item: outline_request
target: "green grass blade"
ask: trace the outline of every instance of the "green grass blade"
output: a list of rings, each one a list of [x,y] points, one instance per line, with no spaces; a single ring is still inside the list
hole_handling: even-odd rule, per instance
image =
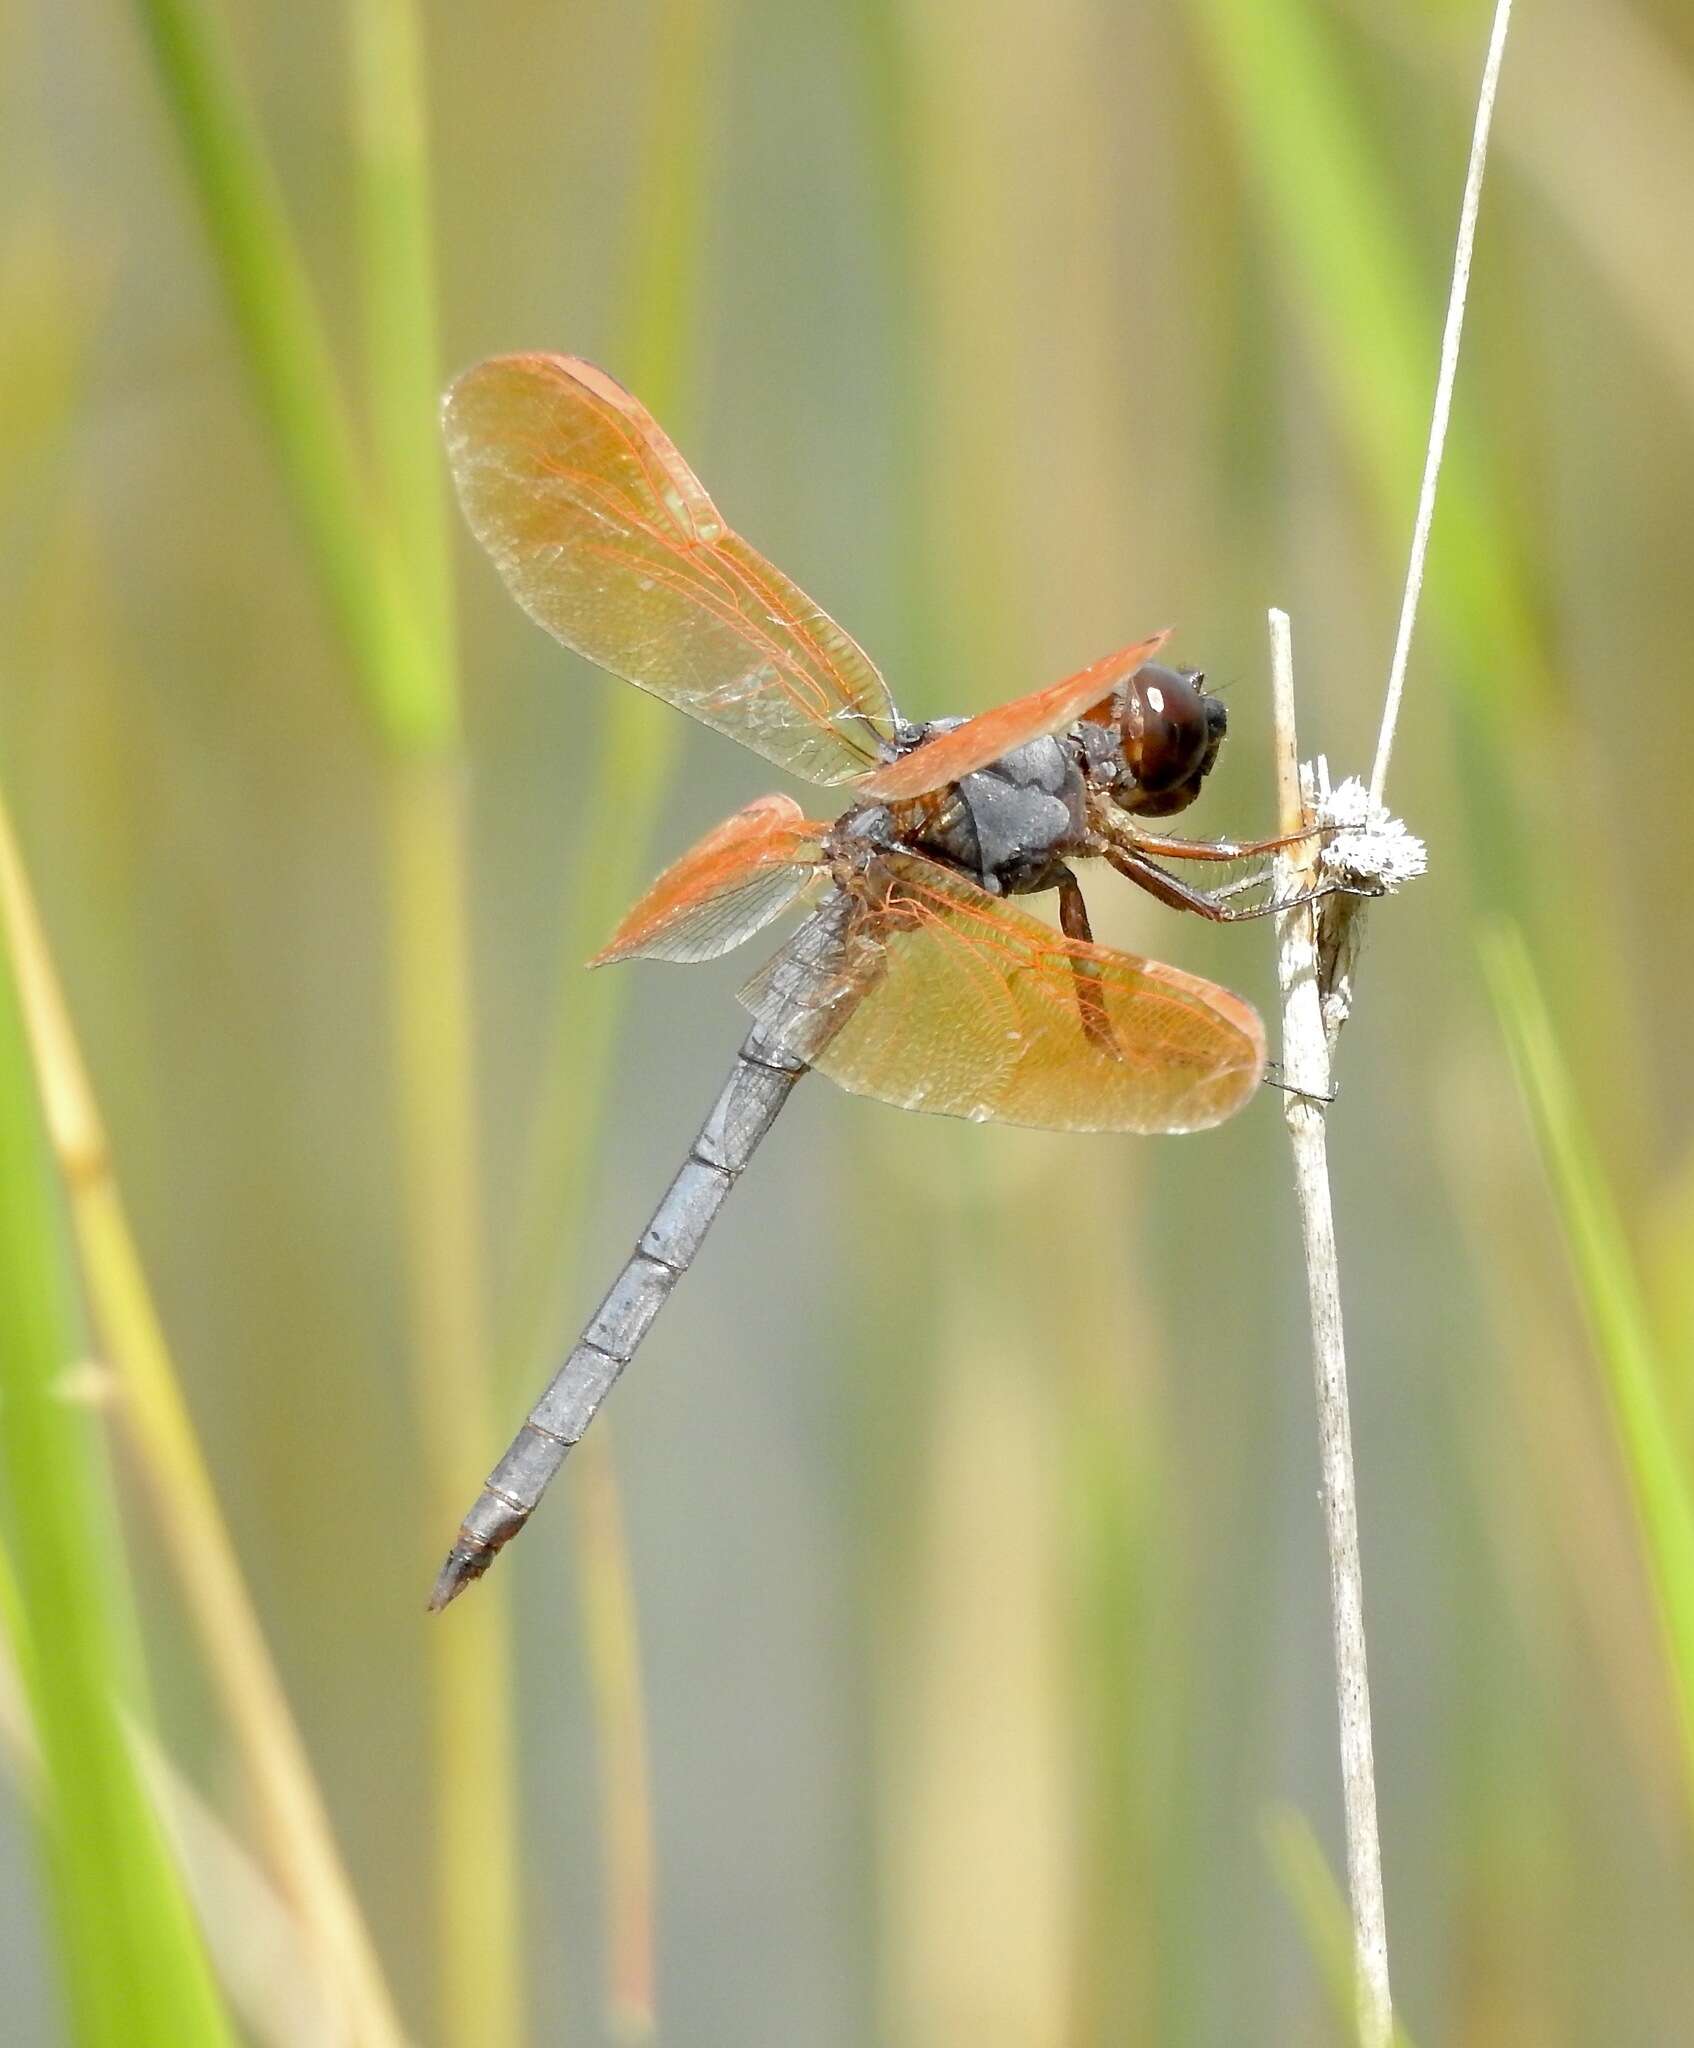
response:
[[[413,1354],[431,1454],[426,1499],[442,1543],[462,1507],[462,1440],[488,1435],[472,1089],[467,904],[462,811],[445,768],[457,731],[446,513],[435,425],[438,381],[422,59],[415,18],[404,0],[370,0],[353,17],[357,155],[368,303],[369,394],[380,491],[373,498],[363,479],[322,323],[263,144],[242,96],[216,16],[203,0],[138,0],[281,474],[290,489],[315,565],[352,654],[353,672],[393,758],[388,803],[395,1065],[412,1261]],[[445,2023],[462,2039],[477,2031],[515,2035],[520,2000],[510,1731],[488,1673],[507,1668],[507,1598],[497,1587],[473,1615],[431,1639],[435,1729],[443,1760],[437,1882]]]
[[[530,1370],[557,1333],[573,1281],[558,1248],[574,1245],[602,1134],[600,1110],[621,1016],[632,991],[624,975],[584,976],[583,969],[650,872],[652,833],[686,736],[683,721],[638,690],[618,687],[607,698],[594,782],[585,796],[577,886],[564,940],[557,1033],[526,1166],[518,1225],[517,1300],[501,1350],[514,1369]],[[609,366],[670,432],[685,413],[685,371],[693,352],[710,181],[701,175],[721,53],[730,33],[728,0],[665,0],[653,47],[659,54],[647,119],[646,169],[634,201],[622,331]]]
[[[1694,1801],[1694,1479],[1672,1401],[1672,1385],[1652,1327],[1619,1213],[1553,1027],[1530,955],[1516,927],[1503,923],[1485,932],[1482,961],[1560,1217],[1568,1253],[1616,1427],[1668,1657]]]
[[[315,570],[351,653],[356,677],[378,726],[393,745],[438,745],[453,733],[454,706],[439,651],[410,607],[401,553],[374,524],[327,338],[263,143],[243,98],[220,23],[204,0],[135,0],[165,104],[184,154],[275,459],[291,494]]]
[[[366,407],[371,427],[380,512],[397,549],[410,608],[436,670],[432,690],[445,704],[456,705],[457,683],[453,657],[453,580],[446,470],[437,425],[441,379],[429,150],[428,98],[420,26],[412,0],[352,0],[353,108],[362,251],[366,370]]]
[[[432,1545],[444,1545],[464,1506],[464,1440],[491,1442],[501,1425],[493,1415],[482,1260],[465,808],[448,751],[392,761],[388,793],[393,1045],[409,1234],[413,1376],[428,1461],[423,1496]],[[413,0],[353,0],[349,12],[353,133],[365,347],[365,402],[372,435],[378,516],[397,553],[411,618],[419,629],[431,698],[458,713],[446,472],[437,425],[440,382],[424,43]],[[523,2035],[523,1942],[511,1688],[489,1678],[511,1669],[510,1590],[499,1581],[473,1611],[428,1632],[436,1813],[433,1848],[438,2016],[446,2040],[517,2040]]]
[[[684,722],[634,689],[617,689],[607,701],[595,773],[583,810],[579,883],[565,931],[554,1037],[529,1147],[516,1226],[515,1297],[501,1342],[502,1384],[532,1374],[553,1343],[578,1282],[573,1256],[602,1147],[608,1078],[632,984],[616,974],[587,979],[583,968],[648,872],[651,836],[684,745]],[[634,1594],[609,1427],[603,1422],[574,1454],[581,1463],[569,1495],[575,1520],[577,1575],[596,1730],[606,1902],[604,2008],[619,2039],[646,2040],[654,2031],[654,1866],[644,1692]],[[727,0],[665,0],[652,44],[659,57],[651,85],[643,175],[634,199],[625,308],[609,366],[673,432],[684,407],[686,369],[694,350],[710,179],[702,175],[731,10]]]
[[[1263,1832],[1266,1850],[1284,1892],[1299,1921],[1312,1957],[1317,1964],[1339,2032],[1350,2042],[1358,2039],[1354,1985],[1353,1930],[1347,1903],[1307,1819],[1295,1809],[1279,1806],[1266,1816]],[[1392,2033],[1393,2048],[1413,2048],[1412,2040],[1397,2020]]]
[[[68,1201],[68,1223],[102,1359],[113,1375],[118,1413],[148,1490],[242,1768],[253,1821],[301,1926],[303,1946],[344,2008],[348,2026],[363,2048],[395,2048],[401,2033],[287,1699],[247,1589],[131,1227],[107,1137],[6,810],[0,800],[0,925],[13,965],[51,1148]]]
[[[104,1494],[90,1413],[66,1397],[62,1380],[76,1353],[59,1228],[31,1065],[9,961],[0,957],[0,1402],[0,1474],[22,1619],[14,1644],[44,1765],[45,1837],[64,1980],[77,2040],[91,2048],[131,2048],[139,2041],[193,2048],[232,2040],[188,1905],[132,1758],[121,1715],[129,1692],[127,1585]]]
[[[1364,104],[1310,0],[1189,0],[1205,53],[1223,89],[1246,164],[1292,276],[1290,298],[1307,314],[1307,345],[1323,373],[1372,501],[1387,560],[1398,562],[1411,531],[1437,369],[1443,290],[1435,271],[1425,277],[1414,255],[1416,216],[1392,186]],[[1488,854],[1473,867],[1480,882],[1512,902],[1521,876],[1498,791],[1505,783],[1503,738],[1514,714],[1526,714],[1544,669],[1533,607],[1508,538],[1514,528],[1502,514],[1472,433],[1460,433],[1449,443],[1424,614],[1443,635],[1448,670],[1462,690],[1472,779],[1491,799],[1471,806],[1471,825]]]
[[[411,1377],[423,1463],[421,1498],[428,1554],[446,1547],[477,1485],[475,1476],[507,1421],[492,1414],[480,1215],[463,789],[452,754],[397,756],[390,764],[385,809],[389,870],[390,1033],[405,1222]],[[427,1633],[436,1828],[433,1854],[438,1998],[444,2039],[519,2039],[518,1933],[509,1578],[495,1578]]]

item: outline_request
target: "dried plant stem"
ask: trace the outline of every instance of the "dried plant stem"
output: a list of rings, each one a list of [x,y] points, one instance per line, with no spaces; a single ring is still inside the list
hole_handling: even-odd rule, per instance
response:
[[[427,1528],[451,1530],[463,1508],[466,1436],[490,1437],[493,1411],[478,1240],[477,1150],[472,1098],[471,942],[462,809],[464,790],[452,756],[438,752],[391,756],[386,780],[394,1064],[407,1239],[415,1249],[409,1280],[413,1385],[420,1430]],[[437,2007],[442,2039],[453,2043],[518,2041],[523,2034],[514,1727],[505,1675],[513,1668],[510,1594],[502,1582],[452,1629],[431,1629],[428,1640],[436,1809]]]
[[[582,1218],[603,1146],[607,1084],[632,986],[613,976],[582,986],[581,963],[600,946],[639,884],[681,751],[681,723],[638,690],[625,689],[610,697],[577,842],[594,853],[580,868],[562,955],[568,998],[558,1002],[554,1043],[534,1116],[516,1230],[518,1280],[501,1350],[504,1383],[530,1371],[554,1341],[576,1285]],[[655,1854],[637,1601],[625,1533],[613,1425],[604,1419],[573,1454],[574,1555],[599,1768],[605,1927],[604,2001],[608,2030],[620,2041],[645,2041],[655,2034]],[[702,261],[714,188],[699,167],[711,160],[721,58],[734,20],[732,0],[660,0],[653,46],[657,56],[626,242],[630,258],[616,347],[607,360],[662,418],[686,415],[684,388],[701,301]]]
[[[1405,586],[1371,780],[1371,797],[1381,804],[1401,704],[1411,642],[1420,598],[1459,357],[1474,243],[1495,100],[1511,12],[1511,0],[1498,0],[1480,88],[1461,212],[1433,412]]]
[[[392,539],[421,646],[412,689],[439,707],[440,721],[428,744],[405,745],[390,724],[384,795],[388,831],[392,1053],[410,1258],[406,1280],[431,1547],[464,1483],[464,1437],[487,1426],[494,1411],[484,1303],[467,814],[461,775],[447,494],[436,423],[439,375],[424,22],[418,0],[349,0],[352,97],[374,517],[372,545]],[[437,2021],[447,2042],[520,2039],[524,2015],[515,1732],[509,1687],[489,1681],[511,1667],[509,1590],[504,1587],[459,1629],[429,1632],[430,1725],[436,1760],[435,1862]]]
[[[1327,1163],[1325,1101],[1330,1093],[1331,1050],[1321,1006],[1314,908],[1308,905],[1279,918],[1278,974],[1283,996],[1284,1111],[1292,1145],[1306,1265],[1312,1331],[1324,1517],[1329,1559],[1349,1894],[1352,1907],[1359,2037],[1364,2048],[1388,2048],[1393,2030],[1386,1926],[1377,1815],[1358,1526],[1338,1263]],[[1270,611],[1280,830],[1291,833],[1307,822],[1299,775],[1290,623],[1285,612]],[[1285,864],[1296,887],[1310,874],[1310,854]]]
[[[1324,1518],[1329,1555],[1348,1882],[1352,1919],[1357,2027],[1363,2048],[1389,2048],[1394,2032],[1374,1770],[1362,1579],[1338,1263],[1327,1161],[1325,1106],[1331,1094],[1332,1053],[1351,994],[1325,1008],[1331,947],[1320,961],[1318,916],[1310,904],[1279,918],[1278,975],[1283,998],[1284,1109],[1293,1152],[1312,1324]],[[1488,143],[1512,0],[1498,0],[1478,100],[1423,475],[1371,786],[1372,799],[1380,805],[1396,729],[1422,586],[1456,376]],[[1295,711],[1291,627],[1285,612],[1269,612],[1280,829],[1292,833],[1310,821],[1300,771]],[[1280,863],[1290,894],[1314,878],[1316,849]]]
[[[6,812],[0,804],[0,932],[11,955],[50,1141],[66,1190],[89,1300],[119,1395],[118,1413],[131,1436],[251,1793],[269,1859],[337,2011],[361,2048],[397,2048],[403,2036],[286,1697],[252,1605],[190,1418],[114,1176],[107,1140]]]
[[[416,0],[359,0],[353,11],[354,148],[374,464],[363,463],[319,304],[215,0],[132,0],[152,51],[163,102],[176,131],[272,451],[350,658],[348,671],[386,748],[393,1057],[409,1245],[408,1295],[432,1527],[451,1527],[464,1481],[464,1442],[492,1409],[487,1390],[470,997],[467,849],[458,780],[459,699],[452,649],[446,505],[433,421],[436,375],[424,38]],[[444,2040],[504,2041],[520,2036],[522,2007],[514,1745],[504,1673],[509,1669],[508,1594],[495,1587],[455,1629],[430,1633],[430,1686],[436,1755],[437,2027]]]
[[[653,1903],[656,1875],[637,1618],[616,1470],[596,1432],[578,1449],[592,1454],[578,1464],[573,1495],[579,1541],[597,1569],[581,1572],[584,1642],[597,1721],[606,1927],[606,2018],[609,2032],[621,2042],[651,2042],[656,2032]]]

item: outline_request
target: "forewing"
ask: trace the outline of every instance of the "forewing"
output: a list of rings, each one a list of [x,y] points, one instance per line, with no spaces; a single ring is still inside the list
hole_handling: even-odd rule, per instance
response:
[[[1226,990],[1169,966],[1074,941],[934,863],[894,854],[874,867],[859,909],[859,945],[880,944],[880,969],[859,974],[862,990],[845,1022],[815,1056],[816,1067],[849,1090],[915,1110],[1073,1131],[1183,1132],[1215,1125],[1245,1105],[1261,1077],[1265,1055],[1263,1027],[1251,1006]],[[1088,990],[1079,1005],[1078,966]]]
[[[762,797],[713,829],[666,871],[626,915],[609,944],[589,963],[596,966],[637,956],[687,964],[713,958],[733,949],[773,919],[804,890],[819,868],[819,842],[828,826],[805,821],[798,806],[785,794]]]
[[[1102,659],[1058,684],[978,715],[952,730],[938,735],[867,776],[856,793],[880,801],[904,801],[955,782],[1024,743],[1069,727],[1155,656],[1169,638],[1168,629]]]
[[[442,409],[449,455],[467,520],[523,608],[565,645],[807,779],[828,785],[854,779],[879,762],[896,721],[882,677],[848,634],[728,527],[674,446],[642,406],[602,371],[577,359],[528,353],[491,359],[466,371],[449,389]]]

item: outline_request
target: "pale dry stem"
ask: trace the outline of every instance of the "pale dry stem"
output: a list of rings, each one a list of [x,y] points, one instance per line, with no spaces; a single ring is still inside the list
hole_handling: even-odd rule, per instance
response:
[[[1338,1264],[1326,1155],[1325,1111],[1331,1091],[1331,1065],[1319,977],[1316,906],[1308,904],[1279,918],[1278,974],[1283,997],[1284,1112],[1293,1148],[1311,1316],[1324,1519],[1329,1558],[1349,1893],[1353,1919],[1359,2036],[1364,2048],[1388,2048],[1393,2030],[1385,1912],[1375,1791],[1362,1581]],[[1290,624],[1286,613],[1270,612],[1280,830],[1294,833],[1308,823],[1297,752]],[[1288,894],[1309,882],[1315,854],[1282,855]]]
[[[1356,901],[1331,919],[1309,904],[1279,919],[1278,975],[1283,997],[1283,1058],[1289,1089],[1285,1101],[1306,1259],[1319,1429],[1323,1511],[1329,1555],[1349,1895],[1352,1913],[1358,2034],[1363,2048],[1390,2048],[1394,2033],[1375,1782],[1356,1498],[1335,1228],[1327,1165],[1325,1112],[1332,1090],[1332,1053],[1348,1011],[1360,922]],[[1399,715],[1422,586],[1456,376],[1488,144],[1512,1],[1498,0],[1480,86],[1422,482],[1370,788],[1373,805],[1380,806]],[[1302,786],[1295,717],[1291,630],[1286,613],[1270,611],[1280,829],[1294,832],[1309,822],[1308,793]],[[1280,860],[1287,894],[1310,884],[1318,854]]]

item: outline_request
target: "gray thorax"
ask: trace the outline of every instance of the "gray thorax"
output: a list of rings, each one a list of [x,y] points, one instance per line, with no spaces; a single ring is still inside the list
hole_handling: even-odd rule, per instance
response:
[[[1073,749],[1056,737],[1045,737],[1027,743],[958,782],[955,801],[948,803],[917,843],[918,850],[932,852],[972,874],[994,893],[1020,893],[1051,886],[1048,879],[1056,862],[1076,849],[1086,830],[1085,783]]]

